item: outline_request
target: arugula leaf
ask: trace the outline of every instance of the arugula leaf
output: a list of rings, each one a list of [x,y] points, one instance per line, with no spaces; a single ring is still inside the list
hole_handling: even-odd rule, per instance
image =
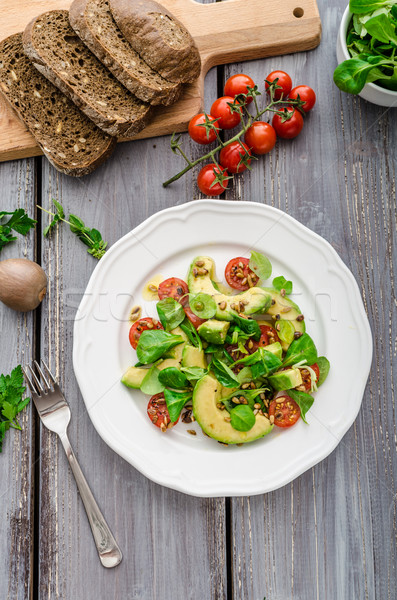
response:
[[[233,321],[237,324],[242,331],[252,337],[257,341],[261,338],[261,332],[260,328],[258,324],[254,319],[244,318],[236,314],[232,314]]]
[[[210,366],[213,371],[216,378],[223,386],[228,387],[239,387],[240,384],[236,376],[230,368],[224,362],[214,356]]]
[[[254,413],[248,405],[236,405],[230,412],[231,423],[232,427],[238,431],[249,431],[255,424],[256,419]]]
[[[302,420],[307,424],[306,417],[305,419],[307,413],[311,407],[313,405],[314,401],[313,397],[305,392],[300,391],[292,389],[288,390],[288,395],[297,403],[300,408]]]
[[[181,367],[181,370],[185,375],[189,382],[193,382],[197,381],[202,378],[202,377],[208,373],[208,370],[200,367]]]
[[[167,297],[156,304],[157,313],[162,324],[166,331],[170,331],[180,325],[185,318],[185,314],[182,305],[173,298],[171,297]]]
[[[139,339],[137,347],[137,356],[140,363],[145,364],[153,363],[164,355],[168,350],[184,341],[182,337],[168,333],[162,330],[144,330]]]
[[[140,390],[144,393],[150,395],[154,395],[159,393],[164,390],[164,386],[160,380],[160,372],[154,364],[148,371],[144,378],[140,387]]]
[[[168,388],[179,389],[186,389],[189,385],[188,379],[185,374],[175,367],[169,367],[160,371],[159,380],[162,384],[164,386]]]
[[[24,378],[21,366],[20,364],[12,370],[11,375],[0,375],[0,453],[2,450],[2,443],[6,432],[10,427],[21,430],[21,428],[16,418],[19,413],[26,407],[31,398],[21,399],[26,389],[24,385]]]
[[[287,280],[284,276],[279,276],[275,278],[274,277],[272,284],[273,288],[278,291],[280,291],[284,289],[286,294],[288,295],[292,293],[293,285],[292,281]]]
[[[172,422],[176,422],[178,419],[185,404],[192,399],[192,392],[184,392],[172,391],[165,388],[164,394],[170,418]]]
[[[272,272],[272,266],[268,258],[262,254],[252,250],[251,255],[249,262],[249,268],[258,276],[261,281],[263,281],[267,279],[271,276]]]
[[[311,365],[317,361],[317,349],[311,337],[306,333],[292,342],[288,349],[283,362],[284,367],[293,365],[301,361],[306,360],[307,364]]]
[[[0,211],[0,251],[9,243],[18,239],[10,232],[14,231],[24,236],[28,233],[30,229],[34,227],[37,221],[30,218],[28,216],[24,209],[20,208],[12,212]],[[5,216],[10,216],[7,222],[1,223]]]
[[[319,377],[316,383],[317,387],[319,387],[326,379],[328,375],[330,368],[330,363],[329,361],[326,357],[322,356],[317,358],[317,364],[319,368]]]

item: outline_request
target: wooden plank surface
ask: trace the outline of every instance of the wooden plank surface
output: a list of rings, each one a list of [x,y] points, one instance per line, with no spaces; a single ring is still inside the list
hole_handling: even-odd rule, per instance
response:
[[[316,0],[300,0],[300,12],[294,14],[296,0],[284,0],[281,6],[277,0],[266,0],[266,11],[262,0],[250,0],[250,9],[247,10],[246,0],[229,0],[225,2],[213,2],[199,3],[193,0],[161,0],[162,4],[186,25],[196,42],[202,59],[202,71],[197,81],[185,87],[183,95],[177,103],[167,107],[157,107],[152,121],[135,139],[149,138],[178,131],[186,131],[189,119],[201,110],[204,97],[204,77],[211,67],[229,62],[304,50],[317,46],[320,40],[321,27]],[[24,125],[0,93],[0,161],[39,155],[41,151]],[[23,30],[31,19],[46,10],[70,8],[71,0],[30,0],[19,3],[16,10],[14,0],[3,0],[2,17],[0,24],[0,40],[13,33]]]
[[[33,533],[34,507],[33,497],[34,491],[34,417],[32,411],[33,407],[29,406],[20,416],[19,421],[22,428],[21,432],[12,429],[7,433],[0,456],[0,528],[0,598],[6,600],[30,598],[32,591]],[[31,362],[35,343],[34,315],[18,313],[1,304],[0,311],[1,349],[0,360],[0,373],[7,374],[17,365]],[[35,175],[34,160],[25,160],[6,165],[0,165],[1,197],[1,210],[12,211],[19,207],[24,208],[30,217],[34,217],[35,210],[34,199]],[[34,259],[35,251],[35,234],[32,230],[27,237],[17,236],[18,240],[7,245],[1,252],[1,260],[12,258],[25,258]]]
[[[317,90],[318,102],[300,137],[291,142],[280,140],[272,153],[256,162],[252,172],[238,177],[226,197],[270,204],[279,207],[329,240],[356,276],[375,337],[373,367],[359,416],[336,450],[327,459],[284,488],[263,496],[232,499],[195,499],[152,484],[109,449],[97,435],[86,412],[73,375],[71,359],[73,317],[95,262],[65,227],[49,241],[41,240],[43,265],[52,282],[37,325],[42,351],[58,374],[72,408],[70,438],[99,503],[124,552],[124,562],[116,569],[108,571],[99,566],[85,514],[63,451],[56,439],[43,429],[40,435],[40,492],[32,486],[30,413],[22,435],[13,433],[0,457],[0,509],[4,515],[0,527],[0,597],[8,600],[55,599],[192,600],[351,600],[395,600],[397,585],[396,480],[397,476],[395,386],[397,320],[396,315],[395,266],[397,262],[396,233],[396,111],[383,109],[340,93],[331,81],[335,60],[335,36],[345,4],[340,0],[331,5],[324,0],[318,2],[324,27],[322,44],[312,52],[250,62],[217,69],[220,83],[230,74],[244,71],[260,83],[271,70],[279,67],[290,73],[296,83],[307,83]],[[168,150],[169,137],[122,144],[104,167],[80,181],[58,175],[43,158],[39,199],[47,207],[51,196],[61,201],[67,211],[78,213],[91,226],[98,227],[110,244],[151,214],[166,207],[201,197],[195,182],[198,168],[165,190],[160,183],[179,170],[182,161]],[[33,332],[32,315],[26,322],[1,306],[0,319],[8,344],[0,349],[2,372],[22,360],[22,349],[29,353]],[[34,179],[30,160],[0,166],[4,206],[33,205]],[[30,588],[33,573],[31,496],[34,492],[39,509],[36,533],[38,578]],[[208,111],[217,93],[217,71],[207,74],[204,105]],[[182,136],[195,158],[202,150]]]

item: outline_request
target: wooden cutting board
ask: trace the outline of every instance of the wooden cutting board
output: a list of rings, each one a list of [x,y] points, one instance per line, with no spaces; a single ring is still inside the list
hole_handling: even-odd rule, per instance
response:
[[[321,25],[316,0],[230,0],[202,5],[192,0],[158,0],[184,23],[194,38],[200,51],[202,62],[202,73],[194,84],[187,86],[181,99],[174,105],[158,109],[153,120],[136,138],[144,138],[168,134],[174,131],[185,131],[191,117],[202,110],[204,78],[210,68],[217,65],[312,49],[320,43]],[[0,161],[9,160],[40,155],[41,151],[34,139],[0,93]],[[17,0],[1,0],[0,40],[23,29],[30,20],[41,13],[53,9],[68,9],[72,0]]]

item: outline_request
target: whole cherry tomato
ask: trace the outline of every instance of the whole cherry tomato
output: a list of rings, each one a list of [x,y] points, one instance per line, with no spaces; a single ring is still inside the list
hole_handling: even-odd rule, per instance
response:
[[[290,118],[286,119],[286,114],[282,116],[276,113],[273,118],[272,124],[278,136],[282,138],[289,139],[295,138],[301,131],[304,123],[302,115],[296,108],[289,106],[284,109],[283,108],[283,112],[287,111],[291,115]]]
[[[240,94],[247,94],[248,92],[247,87],[253,88],[256,85],[250,76],[243,74],[237,74],[228,78],[225,84],[224,91],[224,95],[234,97]],[[247,96],[246,103],[250,104],[253,100],[252,96]]]
[[[231,129],[240,123],[241,119],[241,115],[240,111],[232,111],[230,105],[230,104],[234,102],[234,98],[231,96],[224,96],[217,99],[213,104],[211,108],[211,114],[214,118],[218,118],[217,122],[220,128],[225,129]]]
[[[262,155],[271,151],[275,145],[277,137],[274,128],[268,122],[256,121],[248,129],[245,134],[245,141],[250,148],[255,154]]]
[[[224,146],[220,152],[219,159],[220,164],[227,169],[229,173],[240,173],[247,169],[247,164],[242,160],[246,160],[249,165],[251,163],[251,159],[247,158],[252,155],[249,148],[244,142],[235,141]]]
[[[213,123],[217,130],[219,130],[219,127],[214,117],[210,115],[206,115],[205,113],[201,113],[194,116],[190,121],[188,127],[188,132],[191,138],[196,142],[203,145],[211,143],[216,139],[216,133],[214,129],[206,130],[204,123],[206,122],[206,118]]]
[[[266,78],[265,88],[269,91],[269,84],[266,82],[272,82],[276,79],[278,79],[277,84],[278,88],[274,91],[274,97],[277,101],[283,94],[283,98],[287,98],[288,95],[292,88],[292,81],[290,76],[284,71],[278,70],[270,73]]]
[[[228,179],[226,179],[221,183],[216,181],[216,174],[223,173],[226,178],[227,176],[227,171],[223,169],[214,163],[210,163],[203,167],[200,171],[197,178],[197,183],[200,190],[203,194],[210,196],[216,196],[221,194],[225,191],[228,186]]]
[[[301,106],[301,108],[305,113],[309,112],[314,107],[316,100],[316,95],[313,89],[306,85],[301,85],[293,88],[290,92],[288,96],[289,99],[295,99],[299,98],[306,103]]]

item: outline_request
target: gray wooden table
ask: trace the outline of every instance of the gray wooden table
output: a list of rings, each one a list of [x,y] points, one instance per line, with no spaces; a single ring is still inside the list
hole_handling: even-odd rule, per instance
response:
[[[255,164],[252,173],[241,176],[226,194],[226,199],[260,202],[279,207],[328,240],[356,276],[374,334],[374,362],[359,416],[335,451],[325,460],[282,489],[262,496],[231,499],[197,499],[155,485],[115,454],[99,438],[86,411],[72,369],[73,317],[95,263],[66,227],[58,231],[49,242],[41,236],[46,220],[35,208],[36,202],[47,207],[52,197],[101,231],[110,244],[158,210],[200,197],[195,181],[197,170],[165,190],[160,183],[180,168],[180,160],[170,152],[168,137],[120,145],[111,159],[93,175],[77,180],[58,174],[44,158],[30,159],[0,165],[1,208],[8,211],[20,206],[39,219],[37,231],[4,249],[1,258],[27,256],[40,262],[51,280],[47,298],[35,314],[21,315],[1,306],[0,372],[7,373],[18,363],[26,363],[41,355],[48,356],[72,407],[70,437],[95,494],[123,550],[124,560],[118,568],[107,571],[100,566],[83,507],[65,457],[56,437],[40,427],[33,405],[22,416],[23,431],[9,433],[0,462],[0,600],[99,600],[187,600],[395,600],[397,596],[397,481],[395,382],[397,321],[396,316],[396,113],[340,93],[331,81],[335,64],[335,38],[345,2],[319,0],[324,38],[315,51],[220,68],[209,73],[206,82],[206,110],[222,88],[222,82],[232,73],[247,72],[259,83],[274,67],[288,71],[296,82],[308,83],[317,91],[318,102],[301,135],[293,143],[280,141],[272,153]],[[200,152],[192,143],[192,154]]]

